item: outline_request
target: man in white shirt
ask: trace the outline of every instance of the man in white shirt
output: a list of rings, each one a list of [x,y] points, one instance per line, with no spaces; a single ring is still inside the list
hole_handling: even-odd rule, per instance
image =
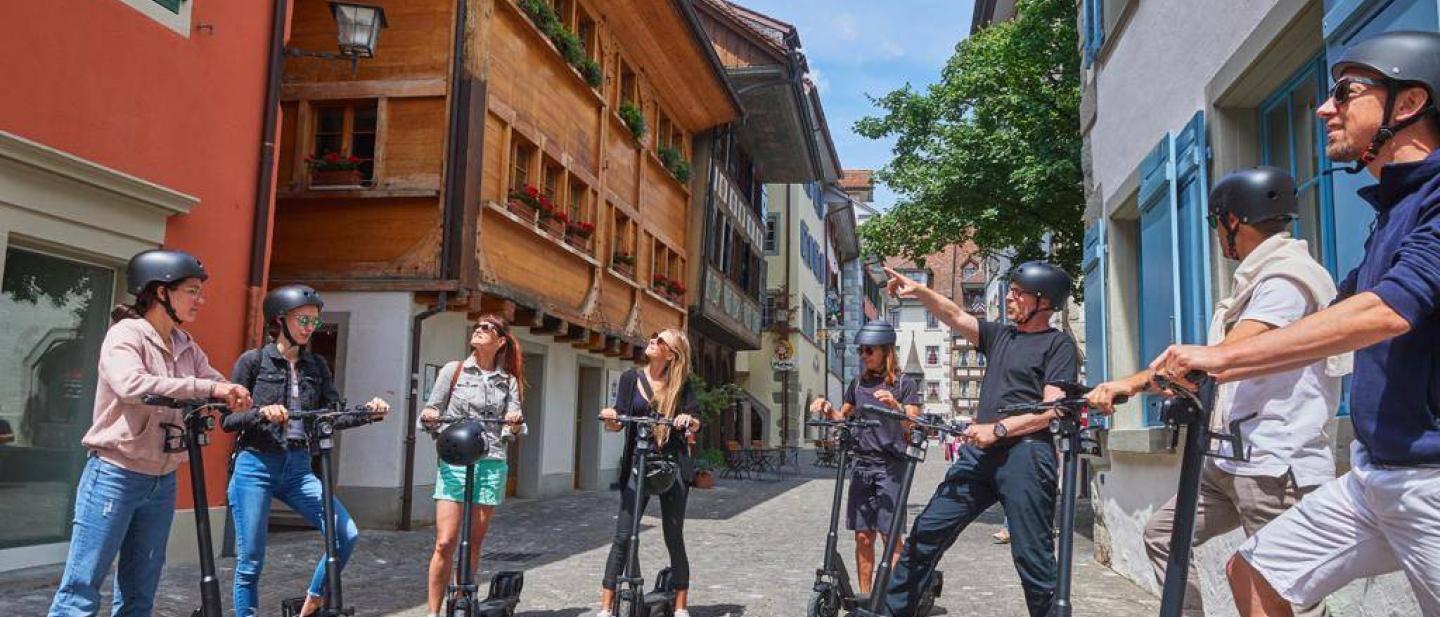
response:
[[[1195,545],[1240,527],[1248,537],[1335,475],[1331,436],[1324,431],[1341,397],[1341,377],[1350,371],[1348,355],[1313,363],[1285,372],[1222,385],[1216,401],[1216,423],[1224,427],[1236,420],[1250,460],[1210,459],[1204,467],[1195,517]],[[1273,329],[1284,327],[1326,306],[1337,292],[1329,273],[1310,256],[1305,241],[1291,239],[1287,230],[1299,213],[1294,180],[1280,169],[1262,167],[1234,172],[1218,182],[1210,196],[1210,219],[1226,258],[1241,261],[1235,273],[1232,295],[1218,304],[1209,334],[1211,344],[1231,344]],[[1146,525],[1144,541],[1158,580],[1163,585],[1176,513],[1174,498],[1153,514]],[[1088,396],[1091,406],[1111,414],[1116,395],[1132,396],[1151,387],[1152,372],[1147,370],[1131,377],[1098,385]],[[1195,570],[1191,567],[1183,610],[1185,617],[1204,617],[1204,610]],[[1324,603],[1294,609],[1299,617],[1324,616]]]

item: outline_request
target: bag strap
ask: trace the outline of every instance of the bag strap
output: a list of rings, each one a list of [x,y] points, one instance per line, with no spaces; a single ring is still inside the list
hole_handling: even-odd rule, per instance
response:
[[[641,371],[636,371],[636,379],[644,390],[647,400],[653,409],[655,395],[647,377]]]
[[[463,361],[455,361],[455,370],[453,371],[445,401],[445,410],[440,410],[442,415],[447,412],[450,405],[454,390],[458,382],[459,375],[463,369]]]

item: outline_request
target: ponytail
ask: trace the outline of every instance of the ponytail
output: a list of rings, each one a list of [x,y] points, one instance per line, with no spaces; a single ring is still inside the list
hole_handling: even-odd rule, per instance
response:
[[[162,284],[157,281],[152,283],[140,292],[132,304],[116,304],[111,313],[111,325],[126,319],[143,319],[148,311],[159,303],[157,289]]]

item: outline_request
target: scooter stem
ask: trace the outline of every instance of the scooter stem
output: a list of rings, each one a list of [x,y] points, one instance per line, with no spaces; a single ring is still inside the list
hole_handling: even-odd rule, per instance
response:
[[[200,588],[202,602],[198,614],[204,617],[221,617],[222,608],[213,548],[207,495],[205,488],[205,476],[202,446],[202,439],[209,426],[209,419],[204,413],[192,411],[187,420],[187,447],[192,495],[193,497],[201,575]]]
[[[871,615],[880,615],[880,608],[885,596],[885,590],[888,586],[892,568],[892,559],[898,544],[899,536],[903,533],[905,513],[919,455],[924,449],[926,436],[924,430],[917,427],[911,429],[908,439],[911,452],[907,452],[906,460],[896,504],[888,536],[885,543],[885,551],[879,561],[871,587],[868,610]]]
[[[1056,617],[1069,617],[1073,609],[1070,601],[1073,554],[1073,536],[1075,516],[1081,436],[1078,426],[1062,436],[1063,460],[1062,480],[1063,484],[1060,532],[1058,550],[1058,574],[1054,603],[1055,609],[1052,614]]]

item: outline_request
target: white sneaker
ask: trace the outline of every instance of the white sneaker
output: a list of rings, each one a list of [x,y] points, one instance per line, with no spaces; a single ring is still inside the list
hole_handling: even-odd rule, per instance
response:
[[[673,617],[691,617],[687,610],[681,610],[677,610],[672,613]]]
[[[604,610],[596,613],[595,617],[613,617],[613,614],[607,610]]]

